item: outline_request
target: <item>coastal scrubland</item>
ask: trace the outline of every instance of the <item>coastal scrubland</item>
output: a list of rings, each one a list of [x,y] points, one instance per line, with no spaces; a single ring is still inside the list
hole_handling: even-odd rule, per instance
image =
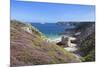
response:
[[[42,34],[39,30],[32,26],[30,25],[32,24],[24,23],[19,21],[13,20],[11,20],[11,24],[10,29],[11,37],[10,41],[11,47],[10,46],[11,52],[11,66],[19,66],[32,65],[47,64],[51,64],[66,63],[74,63],[81,62],[81,60],[74,55],[74,54],[67,51],[63,48],[59,46],[54,43],[53,43],[46,41],[46,39],[45,35]]]

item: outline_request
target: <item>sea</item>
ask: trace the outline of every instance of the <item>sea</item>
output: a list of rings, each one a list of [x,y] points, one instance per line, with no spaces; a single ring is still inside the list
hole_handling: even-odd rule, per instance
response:
[[[62,35],[60,34],[66,31],[65,30],[67,27],[68,29],[71,28],[70,24],[69,26],[63,26],[56,23],[31,23],[33,27],[34,26],[36,28],[46,36],[47,38],[52,39],[58,38]]]

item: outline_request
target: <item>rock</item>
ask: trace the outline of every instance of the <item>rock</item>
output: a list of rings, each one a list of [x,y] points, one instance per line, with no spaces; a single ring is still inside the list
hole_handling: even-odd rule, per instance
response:
[[[61,41],[58,43],[64,46],[65,47],[72,47],[71,42],[76,40],[76,38],[72,37],[65,35],[67,36],[62,36]]]
[[[22,27],[23,30],[31,34],[32,34],[32,30],[30,28],[26,27]]]
[[[70,46],[70,40],[68,36],[62,36],[61,43],[62,43],[67,46]]]

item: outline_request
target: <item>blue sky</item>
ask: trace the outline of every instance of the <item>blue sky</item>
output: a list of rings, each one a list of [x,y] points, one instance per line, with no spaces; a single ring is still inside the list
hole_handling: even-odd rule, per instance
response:
[[[32,2],[25,2],[12,0],[11,3],[11,19],[14,19],[26,22],[51,22],[66,21],[95,21],[95,6],[91,5],[83,5],[67,4],[60,4],[48,3]]]

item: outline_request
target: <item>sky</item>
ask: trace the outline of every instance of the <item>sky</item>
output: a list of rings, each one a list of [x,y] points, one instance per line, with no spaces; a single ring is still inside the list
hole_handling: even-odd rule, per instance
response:
[[[35,2],[27,2],[21,1],[11,0],[11,19],[13,20],[17,20],[27,22],[52,22],[67,21],[95,21],[95,6],[93,5],[84,5],[68,4],[59,4],[57,3],[53,4],[55,3],[51,3]]]

